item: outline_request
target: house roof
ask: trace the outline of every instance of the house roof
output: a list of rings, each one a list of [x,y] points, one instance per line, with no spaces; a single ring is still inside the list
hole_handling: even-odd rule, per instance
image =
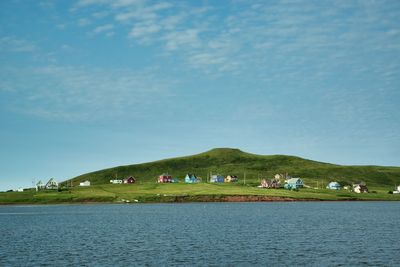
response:
[[[53,183],[57,183],[54,178],[52,178],[46,183],[48,184]]]
[[[303,181],[299,178],[291,178],[287,180],[287,183],[297,183],[298,180]]]

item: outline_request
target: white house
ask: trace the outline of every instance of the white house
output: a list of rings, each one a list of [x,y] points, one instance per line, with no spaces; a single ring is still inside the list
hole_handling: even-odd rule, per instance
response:
[[[120,180],[116,179],[114,180],[110,180],[110,183],[113,184],[122,184],[123,182],[123,180]]]
[[[23,192],[24,191],[22,187],[19,188],[15,191],[19,192]]]
[[[366,185],[360,184],[354,184],[353,187],[353,192],[358,193],[368,193],[368,189]]]
[[[46,183],[45,188],[48,189],[58,189],[58,182],[53,178],[52,178]]]
[[[333,181],[335,182],[331,182],[325,187],[328,189],[335,190],[339,190],[341,189],[341,185],[337,182]]]
[[[393,194],[400,194],[400,185],[396,187],[398,188],[394,191],[393,190]]]
[[[85,180],[87,181],[80,182],[79,186],[90,186],[91,185],[89,180]]]
[[[45,185],[46,186],[40,179],[38,183],[36,183],[36,191],[45,189]]]

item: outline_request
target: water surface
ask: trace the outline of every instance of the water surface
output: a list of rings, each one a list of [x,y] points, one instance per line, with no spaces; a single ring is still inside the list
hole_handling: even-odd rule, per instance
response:
[[[295,265],[322,266],[399,266],[400,241],[400,202],[305,202],[283,203],[238,203],[111,205],[66,205],[44,206],[0,206],[0,266],[212,266],[291,266]]]

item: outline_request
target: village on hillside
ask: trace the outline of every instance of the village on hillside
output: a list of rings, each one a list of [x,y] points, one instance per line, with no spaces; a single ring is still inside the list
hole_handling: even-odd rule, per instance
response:
[[[318,189],[318,187],[313,187],[306,185],[302,179],[298,177],[292,177],[287,174],[277,174],[271,179],[261,179],[261,181],[257,188],[264,189],[281,189],[294,190],[296,191],[302,188]],[[200,182],[213,183],[238,183],[239,181],[238,176],[232,174],[224,176],[225,175],[215,174],[211,175],[204,181],[199,177],[192,173],[188,173],[183,177],[182,182],[189,184],[202,183]],[[362,181],[348,185],[343,186],[339,183],[335,181],[331,181],[326,185],[325,189],[336,190],[344,190],[356,193],[369,193],[368,188],[365,182]],[[47,190],[60,190],[60,185],[54,178],[50,178],[46,184],[41,181],[36,183],[35,188],[36,191]],[[155,183],[163,184],[164,183],[181,183],[180,179],[167,173],[163,173],[157,177]],[[112,179],[108,182],[115,185],[119,184],[126,185],[135,184],[138,180],[133,176],[131,175],[123,179]],[[87,187],[91,186],[90,180],[84,180],[79,183],[79,187]],[[396,186],[394,191],[389,191],[389,193],[398,194],[400,193],[400,186]],[[21,188],[15,191],[21,192],[25,189]],[[68,187],[72,187],[72,183]]]

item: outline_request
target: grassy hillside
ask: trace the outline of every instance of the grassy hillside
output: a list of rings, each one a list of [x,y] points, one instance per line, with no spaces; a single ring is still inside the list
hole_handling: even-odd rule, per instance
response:
[[[400,201],[400,194],[388,194],[388,189],[383,189],[370,187],[374,193],[364,194],[358,194],[349,192],[345,190],[311,189],[302,189],[296,192],[283,189],[264,189],[242,184],[214,184],[210,183],[188,184],[184,183],[172,184],[140,183],[141,184],[121,185],[115,185],[109,184],[86,187],[75,187],[59,192],[55,190],[49,190],[39,191],[31,190],[23,192],[0,192],[0,204],[48,204],[97,202],[102,203],[116,203],[128,201],[132,203],[171,202],[197,202],[230,201],[282,201],[305,200],[365,200],[374,201],[378,200],[395,201]]]
[[[110,179],[114,179],[116,176],[120,179],[130,175],[136,177],[139,183],[155,182],[158,175],[165,172],[170,173],[173,177],[177,177],[182,181],[185,173],[194,173],[205,181],[209,173],[226,175],[231,174],[237,175],[242,182],[246,172],[246,182],[255,184],[259,182],[260,178],[272,178],[275,173],[287,173],[292,176],[297,177],[302,177],[308,185],[321,187],[331,180],[336,180],[342,183],[350,183],[362,180],[375,187],[386,186],[392,187],[396,184],[400,184],[400,167],[360,166],[345,166],[326,163],[309,160],[298,157],[281,155],[258,155],[246,153],[238,149],[222,148],[218,148],[200,154],[184,157],[168,159],[147,163],[122,166],[101,170],[81,175],[72,179],[73,185],[77,185],[81,181],[88,179],[95,185],[108,184]]]

